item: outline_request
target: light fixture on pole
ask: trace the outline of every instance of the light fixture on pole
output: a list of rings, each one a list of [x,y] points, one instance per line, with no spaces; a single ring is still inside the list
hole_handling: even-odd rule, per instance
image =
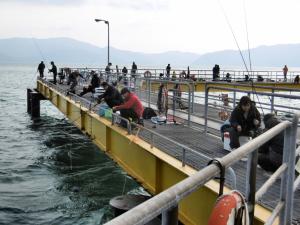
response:
[[[106,24],[108,25],[108,51],[107,62],[107,66],[110,62],[110,36],[109,21],[107,20],[99,19],[95,19],[95,22],[102,22],[102,21]]]

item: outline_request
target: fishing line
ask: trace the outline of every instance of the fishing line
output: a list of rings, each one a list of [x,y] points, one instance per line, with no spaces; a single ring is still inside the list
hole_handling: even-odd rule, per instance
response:
[[[37,49],[43,60],[44,61],[45,61],[46,68],[49,70],[48,66],[47,65],[47,61],[42,52],[37,42],[36,43],[36,39],[32,37],[32,40],[34,44]]]
[[[251,77],[252,77],[251,82],[252,89],[253,95],[253,101],[256,94],[257,100],[258,102],[262,111],[263,116],[264,115],[264,111],[261,103],[259,99],[259,97],[254,86],[254,81],[253,83],[254,77],[254,73],[252,71],[252,64],[250,46],[249,35],[248,28],[246,4],[245,0],[243,0],[244,17],[245,23],[246,33],[248,49],[248,54],[249,62]],[[271,99],[268,95],[268,97],[271,102]],[[248,75],[250,75],[249,73],[248,71]]]
[[[228,18],[225,10],[223,7],[223,5],[222,5],[220,0],[218,0],[220,7],[224,16],[228,26],[229,26],[230,30],[235,41],[235,45],[236,44],[238,49],[243,62],[247,72],[249,73],[249,71],[245,60],[241,50],[238,42],[236,38],[235,34]]]

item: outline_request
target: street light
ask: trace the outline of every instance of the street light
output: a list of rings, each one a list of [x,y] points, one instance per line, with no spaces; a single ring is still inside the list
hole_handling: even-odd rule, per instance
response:
[[[110,62],[110,38],[109,25],[109,21],[101,19],[95,19],[95,22],[102,22],[102,21],[106,24],[108,25],[108,51],[107,66]]]

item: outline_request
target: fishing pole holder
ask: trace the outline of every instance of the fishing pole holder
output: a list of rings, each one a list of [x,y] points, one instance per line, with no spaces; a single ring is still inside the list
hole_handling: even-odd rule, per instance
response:
[[[220,171],[220,176],[218,177],[216,177],[214,178],[220,180],[219,192],[219,196],[223,195],[224,188],[225,182],[225,169],[226,169],[224,165],[221,163],[219,159],[215,158],[215,159],[210,160],[207,165],[215,164],[219,169]]]

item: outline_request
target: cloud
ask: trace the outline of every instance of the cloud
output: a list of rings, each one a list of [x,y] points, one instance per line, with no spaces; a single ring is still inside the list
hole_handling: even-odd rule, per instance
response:
[[[168,8],[168,0],[105,0],[106,5],[116,8],[124,8],[136,10],[164,10]]]
[[[46,5],[57,6],[71,6],[75,7],[79,5],[87,4],[98,5],[104,5],[113,8],[120,8],[136,10],[162,10],[167,9],[169,4],[169,0],[25,0],[27,1],[21,0],[1,0],[0,4],[1,3],[5,3],[20,4],[27,5],[42,6]]]
[[[20,3],[28,5],[38,5],[36,6],[43,5],[49,5],[60,6],[69,5],[82,4],[88,1],[89,0],[25,0],[27,1],[21,0],[1,0],[1,3]]]

